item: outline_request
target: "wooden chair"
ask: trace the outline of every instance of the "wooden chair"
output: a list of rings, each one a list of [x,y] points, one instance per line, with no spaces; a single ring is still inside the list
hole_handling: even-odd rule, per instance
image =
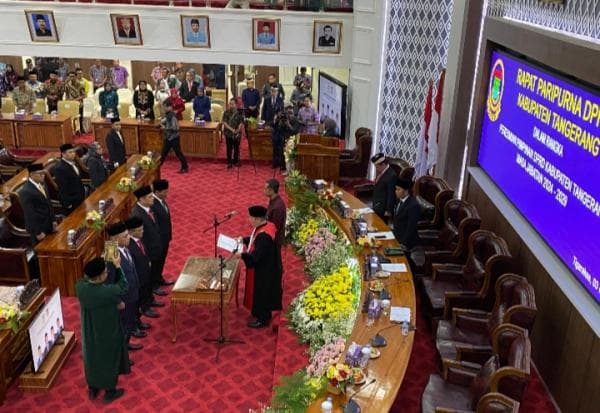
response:
[[[421,206],[422,214],[422,219],[418,225],[420,229],[439,229],[443,223],[443,212],[446,202],[454,197],[454,190],[450,188],[446,181],[441,178],[430,176],[421,176],[416,180],[413,188],[413,192],[415,197]]]
[[[71,119],[73,130],[77,132],[81,132],[80,129],[79,117],[80,119],[79,109],[80,105],[78,101],[70,100],[64,100],[58,101],[57,108],[59,114],[63,114],[69,116]]]
[[[452,199],[445,204],[443,225],[439,230],[431,229],[418,231],[423,247],[414,249],[411,255],[414,265],[413,269],[416,274],[431,275],[432,263],[444,263],[465,264],[468,254],[468,241],[471,234],[480,228],[481,220],[474,205],[460,199]]]
[[[530,375],[531,351],[531,344],[526,330],[510,324],[502,324],[494,338],[493,348],[494,354],[482,365],[461,361],[448,361],[444,363],[442,375],[435,374],[431,376],[422,396],[422,412],[435,412],[451,410],[468,411],[473,409],[487,393],[500,393],[516,401],[521,400]]]
[[[452,314],[452,320],[440,320],[436,334],[436,346],[440,360],[452,360],[476,362],[482,364],[492,355],[492,340],[501,324],[514,324],[530,332],[533,327],[537,311],[534,289],[528,282],[526,278],[509,272],[498,279],[495,289],[495,304],[491,312],[461,308],[454,308]]]
[[[15,112],[15,108],[14,103],[11,97],[2,97],[1,113],[13,113]]]
[[[490,311],[494,303],[494,289],[497,279],[503,274],[514,271],[514,263],[505,240],[490,231],[484,230],[476,230],[469,238],[469,253],[465,264],[432,264],[432,277],[424,277],[417,279],[421,286],[423,294],[423,305],[425,314],[431,320],[435,331],[435,324],[439,318],[451,316],[453,307],[480,309]]]
[[[195,119],[192,117],[194,116],[193,111],[193,103],[191,102],[186,102],[185,104],[185,108],[182,114],[183,120],[191,120]]]
[[[355,149],[342,151],[343,155],[340,156],[340,167],[339,176],[345,178],[366,178],[371,155],[372,137],[370,130],[365,128],[359,128],[355,134],[356,140],[356,145]]]
[[[300,134],[297,146],[297,154],[296,165],[298,170],[310,179],[324,179],[328,181],[338,182],[339,174],[339,154],[340,152],[338,138],[333,138],[323,137],[316,135],[310,135]]]
[[[99,112],[97,112],[95,107],[93,98],[89,97],[83,98],[83,123],[84,131],[81,132],[91,131],[91,121],[93,117],[99,116]]]
[[[45,99],[37,98],[35,103],[33,107],[33,113],[35,113],[46,114],[48,111]]]
[[[210,89],[211,95],[211,101],[216,100],[222,101],[223,102],[227,102],[227,90],[225,89]]]
[[[212,102],[210,111],[211,115],[211,118],[213,122],[221,122],[224,114],[223,106],[220,105]]]
[[[30,235],[24,229],[15,227],[11,223],[7,218],[0,218],[0,267],[3,271],[0,271],[0,284],[5,285],[14,285],[27,284],[36,273],[37,266],[35,256],[32,252]]]

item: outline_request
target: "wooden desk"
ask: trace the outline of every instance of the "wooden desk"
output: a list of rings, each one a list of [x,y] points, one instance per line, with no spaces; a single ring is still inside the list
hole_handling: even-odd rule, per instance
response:
[[[31,352],[29,342],[28,330],[29,326],[44,302],[44,289],[42,288],[36,294],[26,308],[30,315],[22,322],[17,334],[13,334],[11,330],[0,330],[0,405],[5,401],[7,389],[14,379],[19,376],[24,367],[31,359]]]
[[[8,194],[13,191],[17,187],[24,181],[28,178],[28,172],[26,168],[23,168],[19,173],[2,185],[2,192],[5,196],[4,203],[1,210],[4,215],[7,215],[10,209],[11,204],[8,198]],[[40,163],[44,165],[56,158],[60,157],[60,152],[50,152],[33,162],[36,163]]]
[[[4,145],[10,148],[16,148],[17,144],[16,135],[15,133],[13,117],[8,118],[3,114],[0,113],[0,138],[2,138]]]
[[[135,119],[121,119],[121,134],[124,140],[127,155],[140,153],[138,129],[139,121]],[[92,128],[95,140],[99,142],[105,148],[107,148],[106,143],[106,137],[112,128],[112,125],[110,121],[104,118],[94,118],[92,121]]]
[[[298,143],[296,147],[297,151],[296,166],[301,173],[305,175],[310,179],[323,179],[329,181],[338,182],[339,176],[339,159],[340,155],[339,142],[337,138],[322,137],[317,135],[300,135]]]
[[[16,120],[14,114],[2,114],[2,121],[5,122],[4,129],[9,130],[5,123],[9,121],[13,123],[14,142],[17,148],[34,149],[56,149],[61,145],[68,142],[72,142],[73,132],[71,119],[69,116],[59,114],[55,116],[44,114],[42,120],[33,120],[32,115],[28,115],[22,120]]]
[[[272,132],[270,128],[266,127],[262,129],[253,128],[247,127],[247,135],[251,158],[254,160],[262,160],[271,161],[273,157],[272,148]]]
[[[75,283],[83,275],[83,266],[89,261],[102,253],[105,236],[104,230],[98,231],[89,228],[82,236],[76,247],[72,248],[67,245],[67,230],[79,228],[84,222],[86,213],[91,210],[97,210],[99,200],[112,197],[114,201],[114,207],[105,218],[105,222],[110,223],[128,218],[131,210],[136,201],[135,197],[132,192],[125,193],[117,191],[115,187],[120,178],[128,175],[130,167],[135,166],[141,155],[133,155],[128,160],[127,164],[121,166],[73,212],[58,225],[57,232],[48,236],[35,247],[38,256],[42,285],[51,291],[59,286],[62,295],[75,296]],[[150,184],[154,179],[160,178],[160,168],[141,172],[137,182],[139,186]]]
[[[149,151],[160,154],[162,149],[163,143],[163,133],[160,127],[160,121],[156,120],[153,122],[141,122],[138,126],[139,130],[138,134],[139,138],[139,145],[141,153],[146,153]]]
[[[387,339],[387,346],[379,349],[382,355],[377,359],[370,360],[368,366],[368,379],[376,379],[376,381],[353,398],[362,408],[365,413],[376,412],[388,412],[392,406],[404,377],[411,354],[414,338],[414,331],[409,332],[408,336],[402,336],[400,326],[396,326],[381,333]],[[392,296],[392,306],[410,307],[411,311],[411,325],[415,325],[416,315],[416,299],[412,275],[410,271],[406,273],[394,273],[390,278],[382,280],[386,288]],[[361,313],[360,305],[352,334],[347,340],[346,351],[350,343],[355,342],[361,345],[366,344],[380,329],[390,325],[389,318],[384,320],[383,316],[370,327],[366,325],[367,315]],[[351,227],[351,220],[343,218],[334,210],[326,207],[325,211],[329,217],[335,221],[354,244],[353,233]],[[388,231],[389,227],[375,214],[368,214],[365,218],[369,226],[375,228],[379,231]],[[361,201],[343,190],[343,199],[354,209],[366,207]],[[341,406],[347,402],[347,394],[334,397],[334,412],[339,413],[343,411]],[[316,413],[321,412],[320,405],[326,397],[321,397],[311,404],[307,412]],[[382,255],[384,246],[399,246],[396,240],[383,241],[378,251]],[[403,263],[409,268],[406,257],[389,257],[392,262]],[[363,281],[361,291],[361,304],[368,290],[367,284]],[[364,256],[360,253],[359,260],[359,268],[364,269]],[[350,388],[348,394],[352,395],[353,391],[361,388],[357,385],[354,389]],[[345,355],[345,351],[342,356],[342,362]]]
[[[220,135],[219,122],[208,122],[203,126],[196,126],[193,121],[184,120],[179,122],[180,128],[180,135],[181,147],[184,154],[199,157],[216,157],[218,152]]]
[[[209,286],[211,281],[220,279],[220,273],[218,269],[219,259],[211,257],[192,257],[188,258],[184,267],[171,293],[172,335],[172,342],[176,342],[177,336],[177,304],[220,306],[220,290],[218,285],[216,289],[198,288],[199,283],[203,283],[203,286]],[[224,336],[227,336],[228,326],[228,313],[227,309],[233,297],[235,296],[236,306],[238,306],[238,298],[240,263],[239,259],[226,260],[226,266],[225,271],[231,271],[231,276],[224,293],[223,303],[224,303],[223,313],[224,321]],[[182,277],[187,277],[185,284],[194,284],[191,287],[181,291]],[[215,336],[219,333],[215,330]]]

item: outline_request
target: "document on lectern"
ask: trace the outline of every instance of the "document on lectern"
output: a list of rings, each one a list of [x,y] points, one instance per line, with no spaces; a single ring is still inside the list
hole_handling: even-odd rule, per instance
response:
[[[219,234],[218,240],[217,243],[217,247],[218,247],[227,251],[232,252],[237,251],[241,251],[241,246],[236,239],[230,237],[223,234]]]

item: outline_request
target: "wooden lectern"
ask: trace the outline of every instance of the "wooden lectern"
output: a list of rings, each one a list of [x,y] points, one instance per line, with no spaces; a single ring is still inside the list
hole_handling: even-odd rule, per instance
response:
[[[339,142],[337,138],[324,137],[317,135],[307,135],[301,134],[297,146],[296,168],[310,179],[323,179],[329,182],[332,181],[337,183],[339,176],[339,159],[340,155]]]

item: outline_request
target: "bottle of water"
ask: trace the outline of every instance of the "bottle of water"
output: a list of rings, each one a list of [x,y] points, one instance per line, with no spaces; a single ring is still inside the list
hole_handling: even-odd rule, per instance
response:
[[[332,413],[333,409],[333,404],[332,397],[330,396],[328,396],[326,400],[321,403],[321,412],[324,413]]]
[[[407,321],[403,321],[402,323],[402,327],[401,332],[403,336],[408,336],[409,330],[409,322]]]

